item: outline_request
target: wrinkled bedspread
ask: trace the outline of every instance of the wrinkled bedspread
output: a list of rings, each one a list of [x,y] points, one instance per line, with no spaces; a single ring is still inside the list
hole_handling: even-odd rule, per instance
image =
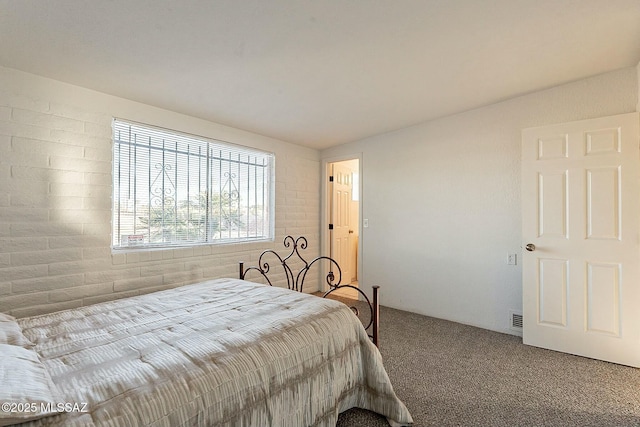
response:
[[[394,393],[378,351],[351,310],[341,303],[279,288],[261,285],[235,279],[218,279],[155,293],[19,320],[25,336],[36,344],[36,350],[65,401],[69,403],[86,403],[87,412],[68,412],[24,424],[30,426],[167,426],[272,426],[276,427],[335,426],[338,413],[355,406],[375,411],[398,423],[407,424],[412,418]]]

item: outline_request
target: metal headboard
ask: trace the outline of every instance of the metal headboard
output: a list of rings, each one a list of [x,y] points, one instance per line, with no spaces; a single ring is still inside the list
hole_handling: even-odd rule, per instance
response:
[[[243,262],[239,262],[239,278],[245,280],[249,272],[256,271],[266,280],[269,285],[274,286],[268,275],[271,271],[271,267],[266,257],[274,256],[278,263],[283,269],[286,279],[288,289],[301,292],[303,291],[304,282],[311,267],[324,260],[328,265],[328,272],[325,279],[330,289],[321,296],[326,297],[339,289],[349,288],[355,290],[363,299],[362,303],[366,302],[370,310],[370,321],[364,326],[367,331],[371,330],[370,337],[375,345],[378,346],[379,326],[379,286],[373,286],[373,296],[372,301],[360,288],[347,284],[341,284],[342,278],[342,272],[337,262],[332,258],[325,256],[319,256],[308,262],[300,253],[300,250],[305,250],[308,246],[307,238],[301,236],[295,239],[291,236],[286,236],[283,243],[285,248],[290,248],[290,252],[282,258],[276,251],[270,249],[262,252],[258,259],[258,265],[245,268]],[[301,267],[296,274],[291,265],[295,263],[301,263]],[[350,307],[356,315],[360,315],[358,308],[354,305]]]

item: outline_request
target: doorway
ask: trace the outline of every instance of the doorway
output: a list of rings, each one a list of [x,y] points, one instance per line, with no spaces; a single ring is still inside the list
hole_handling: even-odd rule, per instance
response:
[[[341,284],[349,284],[358,288],[359,272],[359,267],[360,215],[360,160],[356,159],[345,160],[327,163],[327,187],[326,214],[328,226],[328,238],[329,256],[339,264],[342,274]],[[358,299],[358,292],[354,289],[347,288],[338,290],[333,294],[349,298]]]

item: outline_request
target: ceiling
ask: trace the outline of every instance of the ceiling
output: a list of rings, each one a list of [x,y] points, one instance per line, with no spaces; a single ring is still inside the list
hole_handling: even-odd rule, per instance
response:
[[[608,71],[640,63],[640,0],[172,0],[55,0],[0,0],[0,65],[24,71],[318,149],[364,138]]]

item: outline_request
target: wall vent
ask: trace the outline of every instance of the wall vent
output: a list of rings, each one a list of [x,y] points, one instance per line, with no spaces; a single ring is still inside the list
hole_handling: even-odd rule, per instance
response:
[[[522,313],[512,310],[510,310],[510,328],[511,330],[519,332],[521,335],[523,328],[523,317]]]

